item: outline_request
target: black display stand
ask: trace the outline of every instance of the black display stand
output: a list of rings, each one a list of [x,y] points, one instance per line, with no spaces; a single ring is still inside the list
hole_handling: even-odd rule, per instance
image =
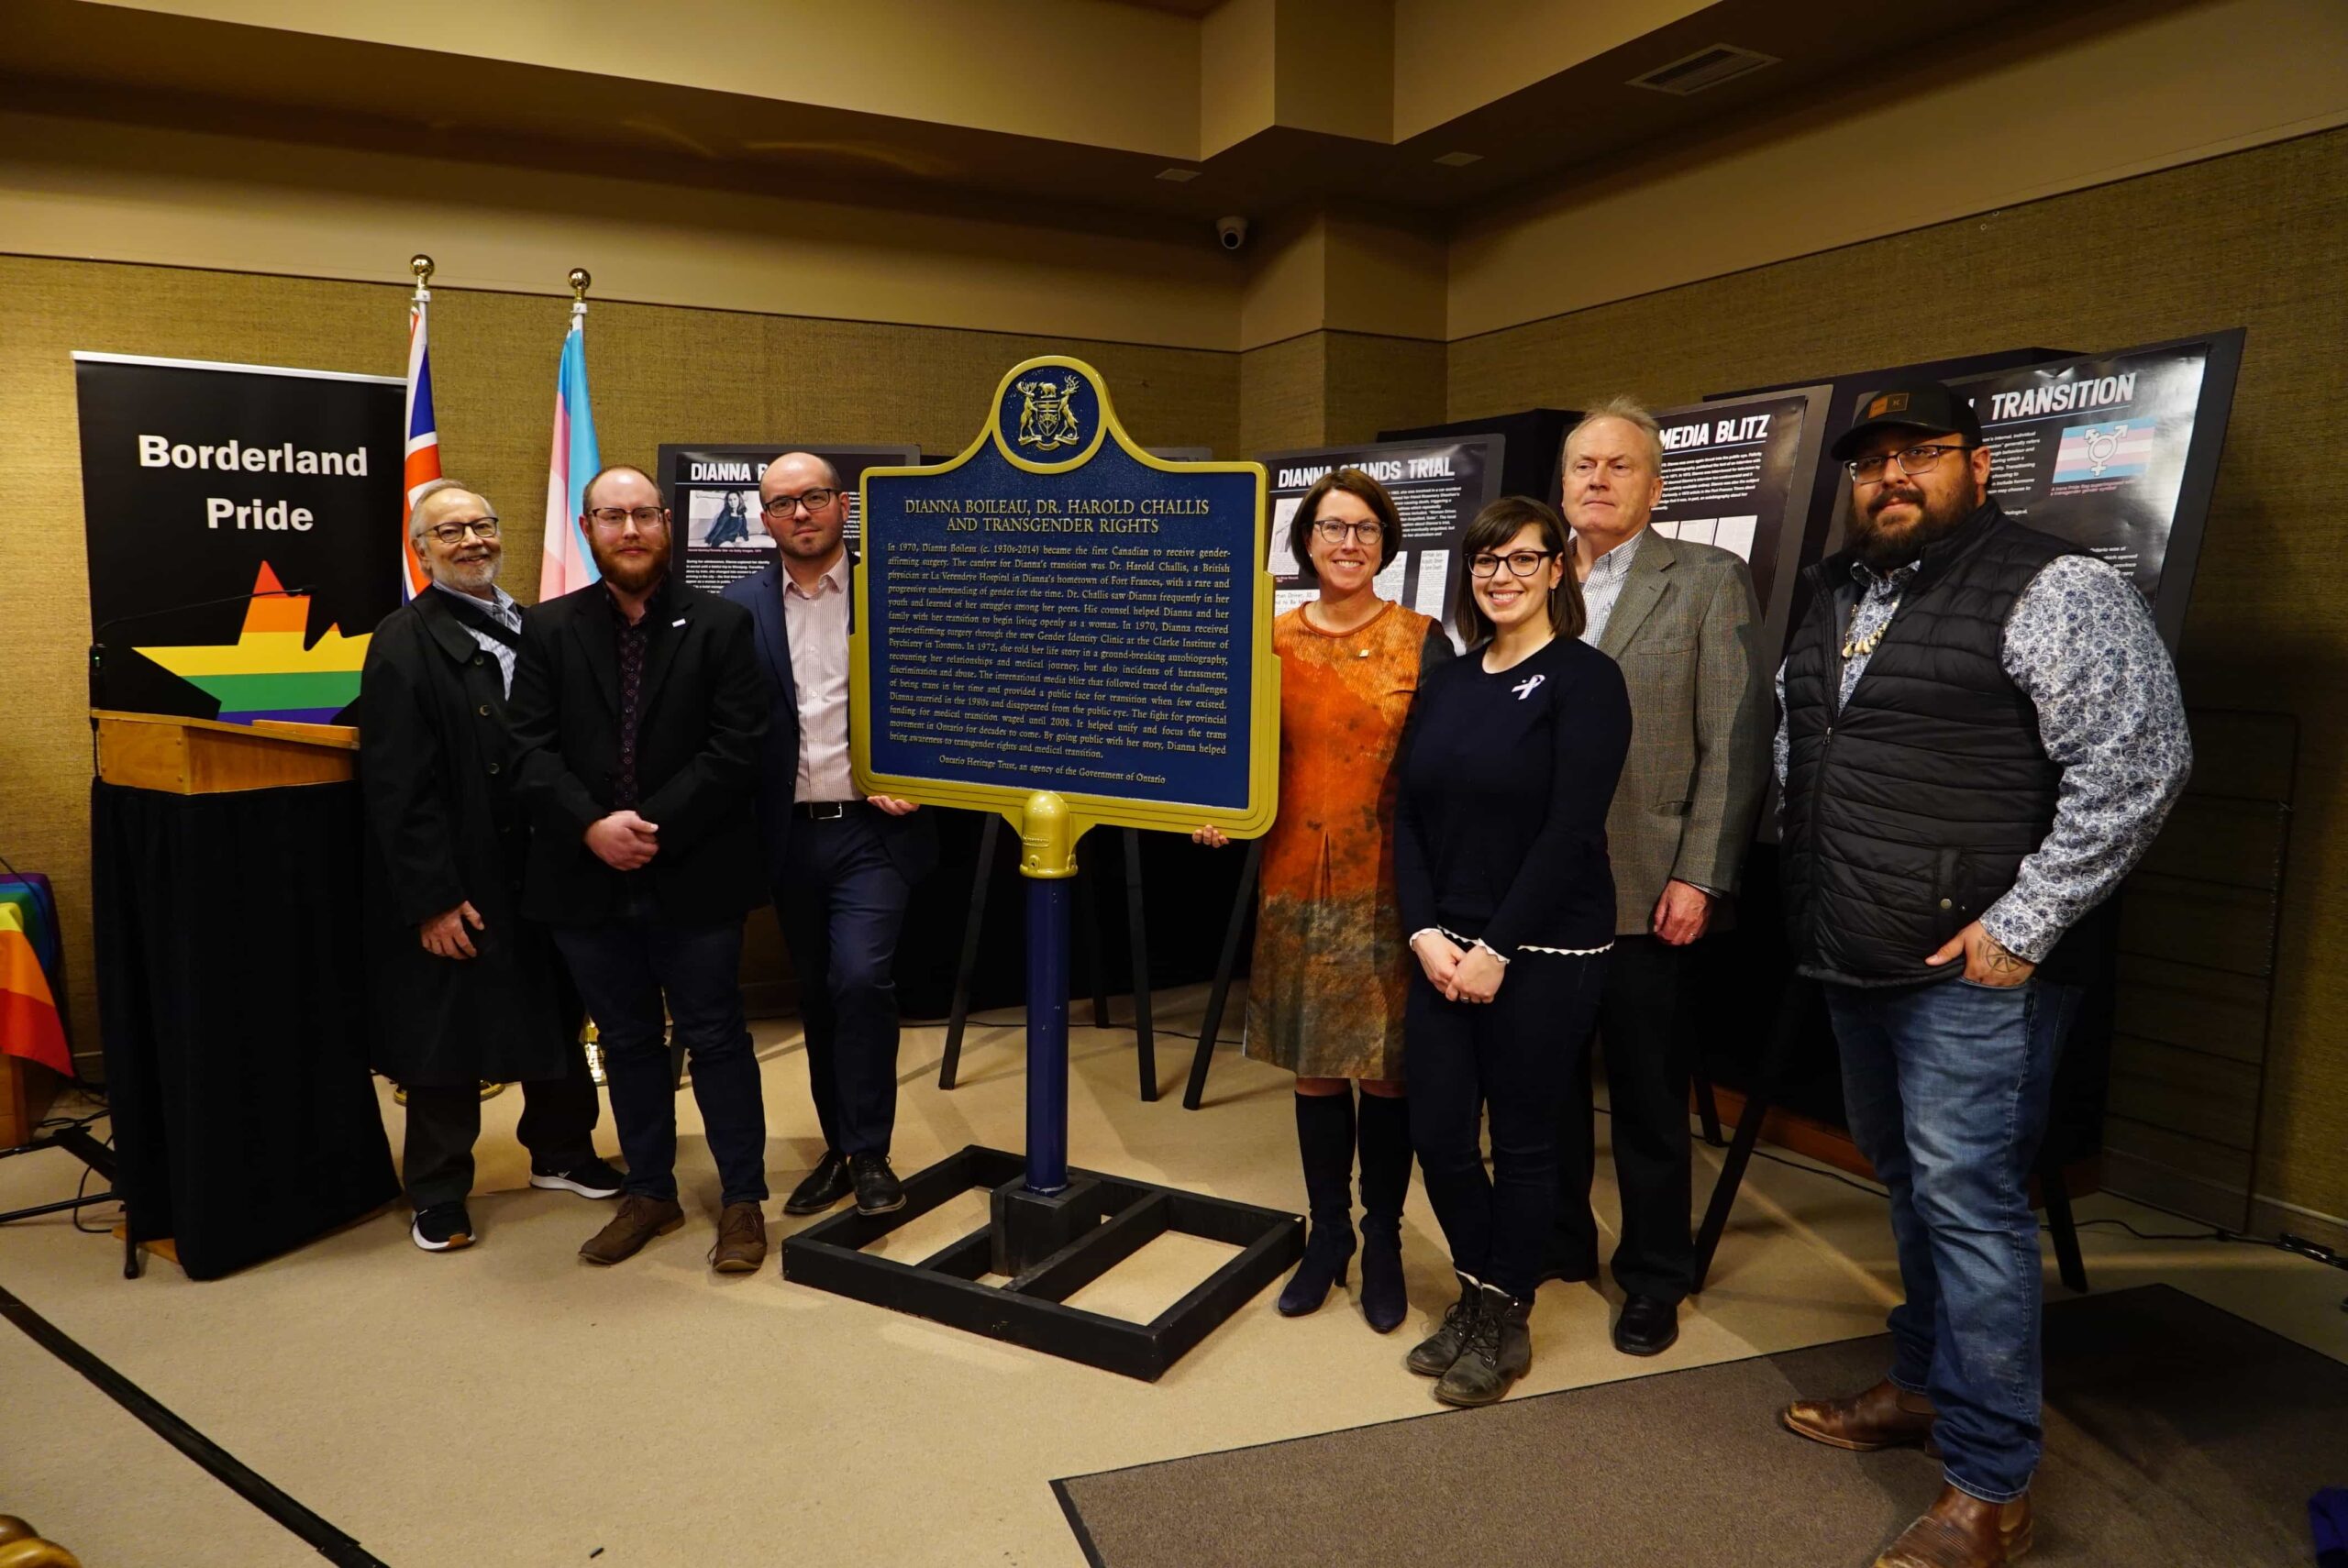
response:
[[[915,1264],[898,1263],[860,1250],[970,1189],[989,1189],[991,1215],[1010,1220],[1025,1186],[1025,1165],[1019,1154],[972,1144],[905,1179],[906,1205],[892,1213],[869,1217],[849,1209],[789,1237],[781,1249],[786,1279],[1129,1376],[1153,1381],[1258,1291],[1285,1274],[1302,1253],[1305,1224],[1298,1216],[1069,1166],[1069,1187],[1049,1198],[1050,1212],[979,1228]],[[1069,1306],[1066,1299],[1164,1233],[1193,1235],[1242,1249],[1236,1255],[1150,1321],[1143,1324]],[[1000,1287],[981,1281],[991,1271],[1010,1276]]]
[[[981,832],[956,971],[938,1076],[938,1088],[949,1090],[957,1086],[985,917],[1003,818],[988,812]],[[1148,1103],[1159,1099],[1138,830],[1125,829],[1122,834],[1126,880],[1127,927],[1132,957],[1139,1098]],[[1111,1027],[1094,879],[1083,869],[1081,856],[1075,884],[1075,936],[1084,944],[1093,1028]],[[1222,973],[1217,994],[1227,988],[1228,973]]]

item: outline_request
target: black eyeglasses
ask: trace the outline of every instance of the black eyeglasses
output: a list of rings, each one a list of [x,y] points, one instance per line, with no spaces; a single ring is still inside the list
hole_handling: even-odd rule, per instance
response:
[[[632,519],[639,529],[648,531],[665,525],[669,514],[665,507],[648,506],[630,509],[609,507],[593,509],[587,513],[592,522],[602,527],[617,529]]]
[[[441,545],[452,547],[460,545],[469,536],[475,535],[484,540],[495,540],[499,531],[499,519],[493,514],[474,521],[437,525],[426,529]]]
[[[788,518],[797,507],[803,505],[811,515],[826,509],[843,492],[834,488],[815,487],[796,495],[778,495],[762,502],[762,511],[766,515],[779,519]]]
[[[1908,447],[1888,456],[1879,455],[1847,461],[1843,465],[1855,482],[1862,484],[1878,483],[1884,478],[1888,462],[1895,457],[1901,470],[1911,477],[1931,471],[1945,454],[1977,449],[1973,445],[1959,444],[1923,444]]]
[[[1375,520],[1347,522],[1334,520],[1316,520],[1312,525],[1317,536],[1324,542],[1335,545],[1355,540],[1366,545],[1376,546],[1382,543],[1384,525]]]
[[[1469,562],[1470,572],[1476,579],[1490,579],[1495,576],[1501,565],[1505,562],[1511,574],[1519,579],[1528,578],[1535,574],[1545,563],[1557,556],[1559,552],[1523,550],[1502,556],[1488,552],[1476,554]]]

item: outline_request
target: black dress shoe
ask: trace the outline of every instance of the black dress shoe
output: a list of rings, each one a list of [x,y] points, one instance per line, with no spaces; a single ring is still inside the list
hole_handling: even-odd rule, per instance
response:
[[[903,1207],[906,1200],[902,1186],[892,1171],[885,1155],[867,1153],[849,1156],[848,1166],[856,1198],[858,1213],[869,1216],[892,1212]]]
[[[827,1150],[816,1167],[793,1189],[783,1206],[785,1214],[800,1216],[821,1212],[831,1208],[853,1190],[847,1156],[836,1151]]]
[[[1630,1295],[1612,1330],[1612,1342],[1617,1351],[1629,1355],[1650,1356],[1661,1353],[1676,1342],[1679,1333],[1677,1304],[1652,1296]]]

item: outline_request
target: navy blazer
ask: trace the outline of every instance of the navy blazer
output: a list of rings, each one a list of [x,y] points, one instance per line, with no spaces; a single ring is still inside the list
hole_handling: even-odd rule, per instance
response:
[[[733,581],[722,591],[722,598],[748,609],[755,622],[755,641],[770,701],[770,713],[759,767],[756,799],[770,879],[780,885],[790,831],[800,750],[800,720],[784,619],[781,565],[779,560],[752,576]],[[935,867],[939,851],[932,807],[899,819],[876,811],[871,813],[888,856],[909,884],[918,883]],[[849,586],[852,624],[855,558],[851,554]]]

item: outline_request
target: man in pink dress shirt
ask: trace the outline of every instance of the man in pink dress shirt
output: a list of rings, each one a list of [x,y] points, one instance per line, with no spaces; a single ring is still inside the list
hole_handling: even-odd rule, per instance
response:
[[[751,610],[772,707],[757,797],[773,900],[798,979],[812,1097],[827,1147],[817,1165],[785,1201],[787,1214],[820,1213],[853,1193],[859,1211],[873,1215],[901,1208],[905,1198],[888,1161],[894,1122],[899,1031],[892,966],[912,888],[935,864],[937,845],[931,820],[904,800],[857,794],[850,769],[848,651],[854,562],[843,540],[848,502],[836,469],[821,457],[792,452],[770,464],[759,485],[763,519],[781,553],[778,564],[726,588],[724,596]]]

